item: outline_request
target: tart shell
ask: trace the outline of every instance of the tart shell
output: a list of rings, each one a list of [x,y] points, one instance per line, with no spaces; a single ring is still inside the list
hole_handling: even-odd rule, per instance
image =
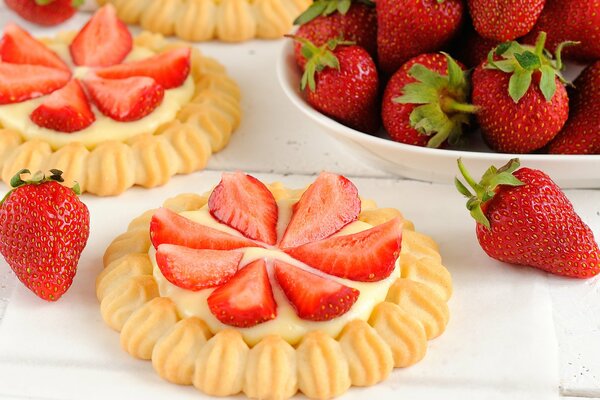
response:
[[[309,332],[295,348],[278,335],[267,336],[251,348],[234,328],[212,334],[204,322],[196,317],[180,318],[172,299],[160,297],[148,253],[150,247],[149,226],[154,210],[150,210],[133,220],[125,233],[116,238],[107,249],[104,256],[104,269],[96,279],[96,292],[103,318],[109,326],[120,333],[122,348],[135,357],[151,360],[156,371],[163,379],[177,384],[192,385],[208,395],[227,396],[244,392],[249,398],[268,399],[287,399],[300,392],[313,399],[328,399],[342,394],[351,386],[370,386],[385,380],[394,368],[407,367],[419,362],[426,354],[428,341],[442,334],[449,320],[448,301],[452,294],[452,278],[442,263],[436,243],[428,236],[413,231],[412,223],[405,221],[400,258],[401,275],[389,290],[386,300],[375,306],[368,321],[356,320],[348,322],[337,338],[320,331]],[[398,210],[378,208],[372,200],[362,200],[362,210],[359,219],[375,226],[401,215]],[[208,195],[183,194],[166,201],[163,206],[177,212],[197,210],[207,203]],[[277,199],[299,197],[302,191],[285,189],[280,183],[266,185]]]

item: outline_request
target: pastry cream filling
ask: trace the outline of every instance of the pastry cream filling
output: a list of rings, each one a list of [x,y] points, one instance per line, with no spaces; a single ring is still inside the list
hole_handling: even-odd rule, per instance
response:
[[[279,249],[246,248],[236,251],[243,251],[244,255],[240,265],[240,269],[259,258],[277,259],[359,290],[360,294],[356,302],[348,312],[332,320],[319,322],[300,319],[273,276],[271,263],[267,262],[274,298],[277,304],[277,318],[249,328],[234,328],[241,333],[248,344],[254,345],[266,336],[276,334],[292,344],[298,343],[307,332],[321,330],[333,337],[337,336],[348,322],[355,319],[368,320],[374,307],[385,299],[389,288],[400,275],[398,260],[391,275],[386,279],[376,282],[358,282],[327,275],[289,256]],[[162,297],[168,297],[175,303],[181,317],[198,317],[206,322],[213,333],[232,327],[221,323],[210,311],[206,300],[215,288],[193,291],[181,288],[171,283],[162,275],[155,258],[155,249],[151,246],[149,254],[153,267],[153,274]],[[241,237],[239,232],[215,220],[205,206],[201,210],[181,213],[185,217],[202,224]],[[279,210],[278,233],[280,238],[288,223],[291,213],[291,207],[298,199],[278,201]],[[351,234],[371,228],[372,226],[360,221],[354,221],[334,236]]]
[[[27,140],[38,139],[48,142],[54,150],[73,142],[80,142],[90,150],[100,143],[111,140],[123,141],[140,134],[153,134],[159,126],[174,119],[181,108],[190,101],[195,91],[195,85],[191,73],[181,86],[172,89],[166,90],[161,104],[151,113],[145,117],[136,121],[128,122],[120,122],[105,116],[90,102],[93,111],[96,119],[88,128],[72,133],[64,133],[41,127],[35,124],[30,118],[30,114],[42,103],[46,96],[12,104],[0,105],[0,126],[17,131]],[[61,43],[52,43],[47,46],[57,53],[70,67],[74,77],[81,79],[91,73],[91,68],[74,66],[71,61],[67,44]],[[141,47],[134,47],[124,62],[143,59],[156,55],[151,50]]]

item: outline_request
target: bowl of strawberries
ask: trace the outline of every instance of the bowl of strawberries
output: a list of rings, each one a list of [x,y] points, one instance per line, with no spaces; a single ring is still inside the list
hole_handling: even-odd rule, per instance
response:
[[[600,2],[579,0],[522,0],[509,2],[502,0],[422,0],[379,0],[375,3],[367,0],[317,0],[295,21],[300,26],[283,46],[278,66],[278,76],[283,89],[295,106],[362,160],[399,176],[419,180],[449,183],[455,178],[459,157],[468,162],[476,173],[482,173],[490,163],[504,163],[517,156],[529,165],[547,172],[563,187],[600,187],[600,44],[596,32],[600,27]]]

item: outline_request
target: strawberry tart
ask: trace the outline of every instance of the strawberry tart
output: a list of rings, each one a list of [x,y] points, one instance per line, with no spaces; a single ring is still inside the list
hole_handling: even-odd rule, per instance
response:
[[[51,39],[39,40],[15,24],[6,25],[0,44],[0,175],[6,183],[18,171],[24,168],[34,171],[55,168],[65,171],[65,180],[78,182],[82,190],[99,195],[117,195],[133,185],[152,187],[163,184],[176,173],[189,173],[203,168],[211,154],[223,148],[240,120],[239,88],[215,60],[202,56],[199,51],[183,43],[168,43],[162,36],[145,32],[133,38],[123,21],[118,20],[114,6],[108,5],[97,11],[79,32],[62,33]]]
[[[122,347],[134,357],[150,360],[159,376],[175,384],[192,385],[209,395],[228,396],[243,392],[250,398],[285,399],[300,391],[310,398],[323,399],[339,396],[352,386],[370,386],[385,380],[394,368],[413,366],[425,356],[428,341],[442,334],[449,320],[448,301],[452,292],[451,278],[432,239],[413,230],[413,225],[394,209],[377,207],[373,201],[360,198],[356,187],[346,177],[324,172],[305,190],[291,190],[278,183],[267,185],[241,172],[225,173],[217,186],[206,195],[182,194],[165,202],[161,208],[147,212],[131,222],[126,233],[116,238],[105,252],[104,269],[96,280],[96,291],[104,321],[119,333]]]
[[[116,7],[119,17],[128,24],[138,24],[144,29],[165,35],[175,35],[185,40],[194,41],[202,41],[214,39],[230,42],[239,42],[254,38],[271,39],[278,39],[291,30],[294,19],[309,7],[312,1],[308,0],[97,0],[99,4],[111,3]]]

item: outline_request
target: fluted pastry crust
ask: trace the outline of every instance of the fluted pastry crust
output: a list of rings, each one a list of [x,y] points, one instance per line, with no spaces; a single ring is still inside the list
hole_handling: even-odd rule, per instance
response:
[[[195,92],[190,102],[182,107],[175,119],[161,126],[152,134],[134,136],[126,141],[105,141],[90,150],[77,141],[53,150],[49,143],[41,139],[25,140],[19,132],[0,127],[0,178],[8,184],[12,176],[25,167],[32,171],[56,168],[62,170],[67,184],[78,182],[82,191],[101,196],[115,196],[136,184],[148,188],[165,184],[174,174],[187,174],[204,168],[212,154],[224,148],[241,121],[240,88],[226,73],[224,68],[216,60],[202,55],[197,49],[192,47],[191,72],[195,87]],[[168,42],[162,35],[143,32],[134,39],[136,46],[148,48],[154,52],[160,53],[187,44]],[[63,33],[48,41],[71,43],[72,33]],[[136,1],[120,1],[119,6],[128,12],[134,9]],[[164,0],[159,0],[158,3],[168,3]]]
[[[289,399],[298,391],[313,399],[328,399],[342,394],[351,386],[369,386],[385,380],[394,368],[407,367],[420,361],[426,354],[428,341],[444,332],[449,318],[447,303],[452,293],[452,281],[449,273],[442,264],[437,245],[430,237],[414,231],[412,223],[405,219],[400,261],[401,275],[388,291],[386,299],[374,308],[368,321],[356,320],[348,322],[337,338],[320,331],[309,332],[295,348],[278,335],[267,336],[250,349],[238,330],[228,329],[218,332],[213,336],[204,322],[196,317],[181,319],[171,299],[159,297],[148,254],[150,244],[148,230],[153,211],[149,210],[131,222],[127,232],[117,237],[103,255],[105,268],[97,277],[96,290],[103,317],[108,325],[121,333],[121,342],[124,349],[136,357],[150,360],[160,377],[177,384],[191,385],[212,396],[228,396],[242,392],[251,398],[271,400]],[[381,224],[402,215],[398,210],[378,208],[373,200],[361,199],[362,210],[358,219],[374,225]],[[176,212],[197,210],[206,204],[210,193],[200,194],[182,194],[168,200],[162,205]],[[305,189],[291,190],[277,182],[267,186],[277,199],[299,198]]]
[[[307,9],[312,0],[97,0],[98,4],[112,3],[117,10],[119,18],[129,24],[139,24],[143,29],[165,35],[175,35],[187,41],[202,41],[217,39],[228,42],[240,42],[254,38],[271,39],[278,39],[290,31],[294,19]]]

